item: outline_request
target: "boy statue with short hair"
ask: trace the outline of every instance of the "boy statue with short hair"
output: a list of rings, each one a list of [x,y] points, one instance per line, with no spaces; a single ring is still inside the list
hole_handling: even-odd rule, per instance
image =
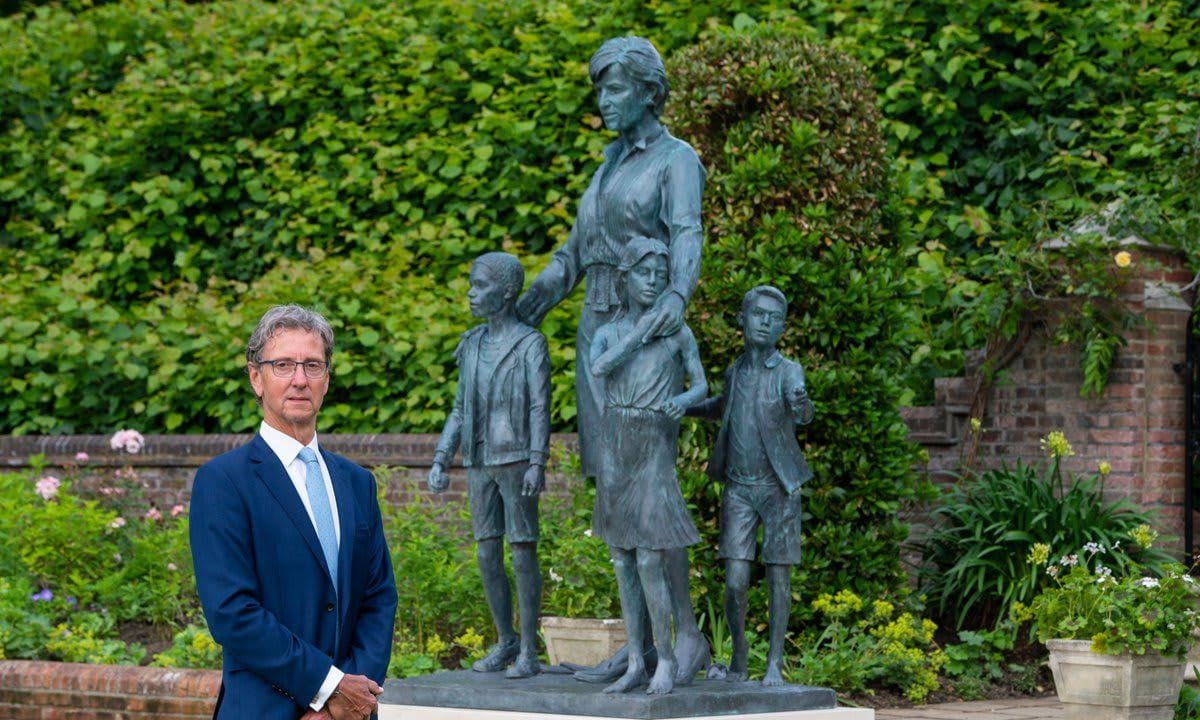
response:
[[[498,633],[498,641],[472,669],[481,672],[505,671],[508,678],[526,678],[538,674],[537,631],[543,582],[536,552],[539,538],[538,499],[544,484],[549,441],[550,365],[547,342],[540,332],[518,320],[514,305],[524,283],[524,271],[517,257],[497,252],[480,255],[472,266],[468,296],[471,314],[487,322],[465,332],[456,351],[459,379],[453,409],[444,427],[427,482],[433,492],[443,492],[450,482],[445,470],[461,445],[463,463],[468,469],[468,494],[478,561],[487,601]],[[512,592],[504,569],[503,546],[505,536],[510,544],[520,616],[520,635],[513,627]]]
[[[757,286],[745,294],[738,317],[747,350],[726,370],[724,392],[690,409],[687,414],[722,421],[708,467],[709,476],[725,485],[721,499],[719,555],[726,563],[725,611],[734,648],[726,680],[746,680],[748,648],[744,629],[751,564],[755,557],[757,528],[763,526],[762,556],[769,590],[769,648],[764,685],[783,685],[782,660],[791,602],[790,585],[791,568],[800,562],[801,528],[800,487],[813,476],[797,441],[794,425],[810,423],[813,418],[813,406],[807,394],[804,370],[799,363],[784,358],[775,347],[785,328],[787,301],[782,292],[771,286]]]

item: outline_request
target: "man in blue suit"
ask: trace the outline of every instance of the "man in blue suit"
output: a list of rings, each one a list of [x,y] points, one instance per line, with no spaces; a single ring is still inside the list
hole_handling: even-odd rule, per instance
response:
[[[270,308],[253,332],[246,351],[248,377],[264,413],[259,432],[249,444],[213,459],[197,471],[191,498],[190,533],[198,591],[210,632],[223,649],[223,683],[214,716],[217,720],[361,720],[375,712],[390,657],[397,597],[373,476],[361,467],[318,447],[315,421],[328,385],[334,334],[325,318],[297,305]]]

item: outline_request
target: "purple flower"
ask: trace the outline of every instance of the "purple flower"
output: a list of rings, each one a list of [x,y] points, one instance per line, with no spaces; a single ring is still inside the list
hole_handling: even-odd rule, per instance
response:
[[[46,587],[39,592],[32,595],[30,599],[33,601],[44,602],[48,602],[53,600],[54,596],[51,590]]]

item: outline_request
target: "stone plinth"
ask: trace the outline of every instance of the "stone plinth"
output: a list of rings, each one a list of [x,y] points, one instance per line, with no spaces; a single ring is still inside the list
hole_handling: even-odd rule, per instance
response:
[[[468,720],[532,718],[547,720],[570,718],[665,720],[675,718],[759,718],[777,720],[873,720],[873,710],[837,709],[835,693],[831,689],[796,685],[765,687],[756,682],[734,683],[715,680],[698,680],[667,695],[649,696],[641,691],[619,695],[603,694],[601,685],[581,683],[568,674],[548,673],[526,680],[507,680],[502,673],[474,673],[470,671],[453,671],[387,682],[380,706],[380,720]]]

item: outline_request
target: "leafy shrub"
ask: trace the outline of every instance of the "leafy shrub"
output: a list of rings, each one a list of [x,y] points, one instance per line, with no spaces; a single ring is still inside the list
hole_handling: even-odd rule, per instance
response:
[[[932,640],[937,624],[908,612],[897,613],[894,603],[877,599],[869,604],[853,592],[842,590],[835,594],[823,593],[813,602],[813,609],[825,618],[824,630],[804,634],[794,641],[797,651],[792,660],[791,680],[807,684],[836,687],[841,692],[864,692],[872,684],[899,689],[910,701],[919,703],[938,686],[938,673],[947,658]]]
[[[543,499],[541,511],[542,540],[539,544],[539,558],[543,571],[543,595],[542,614],[570,617],[614,618],[622,615],[608,547],[603,541],[592,536],[591,520],[595,489],[593,484],[574,481],[566,501],[551,497]]]
[[[1012,469],[1006,467],[963,478],[949,488],[934,510],[935,527],[919,546],[923,559],[919,582],[931,605],[944,620],[956,627],[987,628],[1002,622],[1014,602],[1029,603],[1045,585],[1047,579],[1026,561],[1035,546],[1042,543],[1056,548],[1080,548],[1092,541],[1114,549],[1105,561],[1116,570],[1124,570],[1135,558],[1153,567],[1172,560],[1168,554],[1156,549],[1140,549],[1120,542],[1131,530],[1154,519],[1126,498],[1109,500],[1104,497],[1103,474],[1064,477],[1059,458],[1071,452],[1068,446],[1051,451],[1049,459],[1038,467],[1018,461]]]
[[[46,650],[53,656],[66,662],[112,665],[139,665],[145,655],[145,648],[135,643],[128,644],[113,637],[115,630],[112,618],[88,611],[72,614],[70,620],[54,627],[46,644]]]
[[[909,355],[913,319],[900,299],[906,292],[907,241],[895,234],[894,194],[871,81],[858,63],[841,53],[808,43],[780,28],[762,28],[752,33],[722,35],[677,53],[668,65],[674,94],[667,108],[672,132],[693,142],[710,172],[705,198],[706,243],[702,279],[689,311],[695,317],[710,385],[719,387],[726,368],[743,349],[734,320],[744,293],[756,284],[776,284],[790,299],[788,326],[779,347],[805,365],[817,420],[803,429],[802,441],[816,477],[805,486],[806,544],[797,587],[802,596],[821,588],[844,587],[874,598],[905,584],[896,549],[908,530],[896,517],[900,506],[920,493],[913,467],[917,454],[897,409],[904,397],[902,379]],[[719,494],[710,481],[685,479],[685,492],[706,523],[715,517]],[[709,442],[701,437],[683,456],[700,466]]]
[[[195,668],[199,669],[220,669],[222,665],[222,655],[220,646],[216,643],[205,626],[188,625],[174,635],[170,648],[154,656],[152,665],[159,667]]]

